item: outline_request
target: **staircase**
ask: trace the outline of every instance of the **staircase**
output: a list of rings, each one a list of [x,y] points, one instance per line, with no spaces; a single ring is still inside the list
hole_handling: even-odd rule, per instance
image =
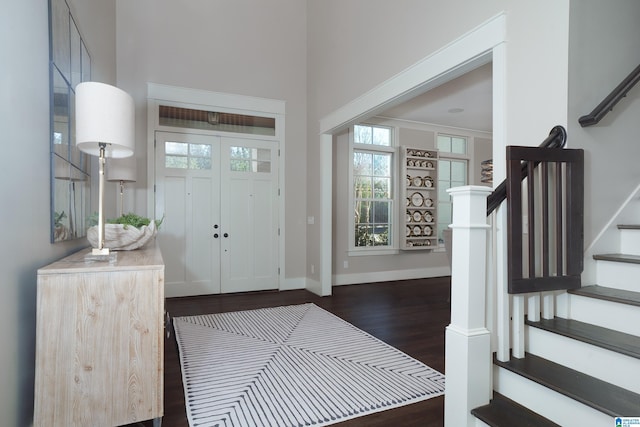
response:
[[[620,225],[616,231],[621,235],[619,253],[595,255],[597,283],[568,291],[559,297],[567,299],[568,319],[558,317],[525,322],[525,358],[512,358],[506,362],[494,361],[494,394],[490,404],[472,410],[477,426],[612,426],[616,426],[615,417],[640,417],[640,225]]]

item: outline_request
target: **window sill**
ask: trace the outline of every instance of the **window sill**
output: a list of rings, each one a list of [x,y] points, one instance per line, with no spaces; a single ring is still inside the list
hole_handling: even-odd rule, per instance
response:
[[[347,255],[351,257],[358,256],[368,256],[391,255],[395,255],[400,253],[400,250],[395,248],[386,248],[382,249],[352,249],[347,252]]]

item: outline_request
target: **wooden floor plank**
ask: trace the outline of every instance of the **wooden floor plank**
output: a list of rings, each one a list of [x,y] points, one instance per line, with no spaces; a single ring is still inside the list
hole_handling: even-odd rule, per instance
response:
[[[167,299],[166,308],[171,316],[184,316],[245,310],[311,302],[338,316],[363,330],[443,373],[445,368],[444,339],[446,326],[450,323],[450,276],[441,278],[423,279],[334,287],[332,297],[320,297],[305,290],[218,295]],[[342,427],[377,427],[400,426],[441,427],[444,423],[444,396],[336,424]],[[165,413],[162,425],[172,427],[188,427],[177,345],[172,332],[165,344]],[[153,423],[147,422],[130,425],[150,427]]]

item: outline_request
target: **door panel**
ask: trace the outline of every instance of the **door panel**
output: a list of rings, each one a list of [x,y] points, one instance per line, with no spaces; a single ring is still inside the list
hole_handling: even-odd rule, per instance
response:
[[[158,238],[166,264],[166,297],[206,294],[253,291],[279,288],[278,259],[278,144],[272,141],[162,132],[156,132],[156,215],[165,217]]]
[[[221,272],[222,276],[222,292],[238,292],[256,290],[277,289],[279,285],[278,270],[278,168],[277,147],[273,142],[238,138],[221,138],[221,180],[226,183],[221,189],[222,220],[228,227],[229,238],[223,240]]]
[[[219,155],[219,137],[165,132],[156,132],[156,216],[164,216],[164,221],[158,235],[158,239],[166,265],[165,290],[167,297],[220,293],[220,242],[214,236],[214,225],[219,223]]]
[[[171,200],[171,204],[165,205],[163,202],[161,212],[156,206],[156,212],[159,212],[164,218],[161,227],[161,232],[158,234],[157,239],[160,246],[166,254],[164,258],[165,266],[165,283],[170,284],[186,282],[185,256],[186,254],[186,223],[180,218],[186,218],[186,177],[174,176],[166,176],[164,180],[164,200]]]

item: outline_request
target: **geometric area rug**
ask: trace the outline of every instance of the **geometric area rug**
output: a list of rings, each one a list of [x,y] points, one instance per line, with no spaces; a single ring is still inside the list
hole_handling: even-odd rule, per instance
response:
[[[444,375],[405,354],[312,303],[245,311],[173,318],[173,322],[179,349],[188,420],[191,427],[254,426],[287,427],[298,426],[323,426],[424,400],[444,394]]]

